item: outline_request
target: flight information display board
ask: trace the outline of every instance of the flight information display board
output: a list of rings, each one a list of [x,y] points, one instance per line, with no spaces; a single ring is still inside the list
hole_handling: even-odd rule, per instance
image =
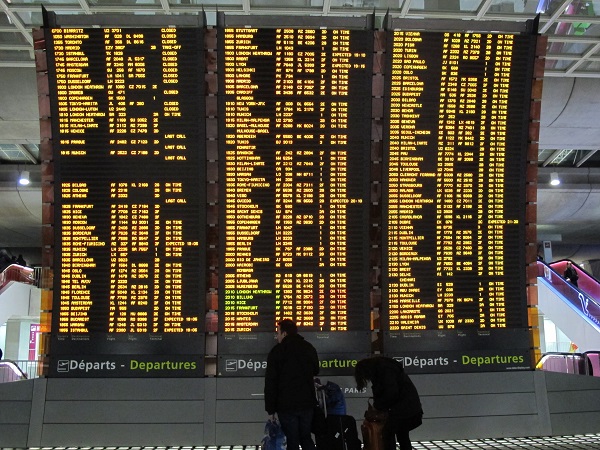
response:
[[[437,372],[530,369],[525,286],[525,161],[535,36],[494,33],[430,32],[393,30],[387,36],[386,114],[387,154],[384,158],[384,239],[383,246],[384,348],[387,355],[401,358],[412,372]]]
[[[55,170],[55,263],[50,376],[202,376],[204,372],[205,226],[205,114],[203,30],[179,28],[128,29],[114,28],[54,28],[46,30],[53,126],[52,132]]]
[[[340,355],[370,351],[368,253],[369,161],[371,112],[372,31],[308,28],[224,28],[219,35],[220,97],[220,242],[219,304],[220,318],[219,355],[225,355],[219,373],[237,375],[242,371],[228,369],[236,364],[231,355],[266,354],[273,344],[277,322],[285,317],[296,321],[302,334],[316,346],[322,359],[339,359]]]
[[[204,376],[206,355],[210,355],[207,373],[223,376],[261,376],[275,339],[277,321],[290,317],[319,352],[323,375],[351,374],[357,361],[375,352],[402,359],[411,373],[518,370],[531,368],[531,335],[527,318],[525,251],[526,166],[532,84],[537,38],[529,25],[520,31],[485,33],[396,29],[416,22],[387,21],[389,30],[370,30],[367,21],[332,19],[321,24],[307,19],[302,27],[273,25],[267,18],[250,18],[248,24],[219,15],[217,27],[209,30],[198,23],[166,28],[44,28],[51,110],[53,163],[53,216],[44,223],[53,224],[54,275],[49,376],[89,377]]]

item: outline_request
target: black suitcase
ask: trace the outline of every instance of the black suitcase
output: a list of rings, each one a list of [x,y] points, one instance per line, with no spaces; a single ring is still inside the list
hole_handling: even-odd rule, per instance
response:
[[[323,434],[315,435],[316,441],[317,450],[361,450],[361,442],[358,437],[356,422],[353,416],[347,415],[328,415],[326,418],[326,430]]]

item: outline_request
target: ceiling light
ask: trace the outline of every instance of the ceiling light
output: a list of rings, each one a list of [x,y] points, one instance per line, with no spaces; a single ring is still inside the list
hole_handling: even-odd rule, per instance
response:
[[[18,180],[19,184],[24,186],[29,185],[30,181],[30,175],[29,171],[22,171]]]
[[[550,180],[550,184],[554,186],[556,186],[560,184],[561,182],[560,180],[557,172],[552,172],[551,175]]]

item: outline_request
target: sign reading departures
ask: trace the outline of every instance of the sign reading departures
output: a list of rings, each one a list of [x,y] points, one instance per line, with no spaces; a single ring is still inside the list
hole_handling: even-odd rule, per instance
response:
[[[535,34],[375,31],[337,27],[219,27],[215,45],[217,90],[205,90],[206,61],[203,28],[47,28],[46,35],[52,112],[55,183],[55,275],[50,348],[52,376],[200,376],[204,375],[206,294],[218,294],[217,374],[238,376],[260,374],[279,319],[291,318],[319,351],[326,374],[351,373],[354,362],[376,350],[403,359],[411,372],[528,369],[530,365],[525,288],[524,171]],[[217,97],[217,160],[218,214],[210,224],[207,172],[207,99]],[[206,262],[208,226],[217,230],[218,261]],[[207,285],[207,268],[216,264],[217,284]],[[383,110],[370,107],[383,100]],[[379,79],[385,87],[377,94]]]

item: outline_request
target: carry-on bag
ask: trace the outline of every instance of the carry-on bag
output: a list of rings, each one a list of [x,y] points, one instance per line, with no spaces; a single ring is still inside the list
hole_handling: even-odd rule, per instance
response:
[[[313,413],[313,417],[311,427],[311,432],[316,436],[322,435],[326,433],[327,427],[326,421],[327,413],[326,399],[324,390],[320,389],[322,387],[319,380],[315,378],[315,388],[316,402]]]
[[[261,450],[287,450],[287,444],[286,437],[284,433],[278,420],[268,420],[265,426],[264,432],[264,436],[261,443]]]
[[[388,412],[376,410],[369,399],[368,404],[368,408],[364,414],[364,419],[361,428],[364,446],[364,450],[383,450],[384,448],[382,431],[388,418]]]
[[[317,450],[361,450],[361,442],[358,437],[356,422],[355,418],[350,415],[328,415],[325,420],[326,424],[326,429],[324,433],[320,434],[315,434]]]

